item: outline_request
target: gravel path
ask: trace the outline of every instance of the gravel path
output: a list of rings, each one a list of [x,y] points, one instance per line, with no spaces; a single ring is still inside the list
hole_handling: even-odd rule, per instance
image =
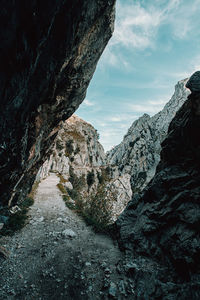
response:
[[[111,298],[118,299],[130,299],[125,296],[125,292],[118,293],[121,284],[123,289],[124,281],[120,274],[119,266],[124,259],[118,248],[109,237],[95,233],[75,213],[67,208],[63,202],[61,194],[56,185],[59,181],[58,177],[52,173],[49,177],[40,183],[35,198],[35,202],[29,212],[29,218],[28,223],[21,231],[16,233],[13,237],[2,237],[0,240],[0,245],[8,251],[9,255],[7,259],[0,256],[0,299],[4,300],[8,299],[39,300],[54,299],[77,300],[92,299],[90,300]]]

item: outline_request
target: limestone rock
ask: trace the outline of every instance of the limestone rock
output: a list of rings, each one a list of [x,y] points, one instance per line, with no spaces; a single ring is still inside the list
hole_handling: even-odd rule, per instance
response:
[[[73,238],[76,237],[76,233],[72,230],[70,229],[66,229],[62,232],[62,236],[67,237]]]
[[[130,256],[134,255],[135,263],[140,264],[143,260],[143,273],[140,272],[135,280],[136,294],[140,293],[141,298],[184,299],[200,299],[200,288],[199,284],[200,278],[200,231],[199,227],[200,221],[200,117],[199,113],[200,107],[200,98],[199,93],[192,93],[188,99],[179,110],[170,124],[167,137],[162,143],[161,160],[158,166],[154,177],[141,194],[135,195],[128,205],[125,211],[119,218],[117,222],[117,226],[120,234],[120,244],[128,251]],[[150,267],[148,274],[147,267]]]
[[[147,114],[145,114],[133,123],[121,143],[113,149],[107,153],[107,159],[111,165],[117,165],[120,173],[121,174],[131,174],[131,184],[133,193],[141,191],[153,177],[160,159],[161,144],[167,134],[169,124],[178,110],[186,100],[189,93],[189,90],[185,88],[185,86],[187,79],[178,82],[175,88],[175,92],[170,100],[161,111],[152,117]]]

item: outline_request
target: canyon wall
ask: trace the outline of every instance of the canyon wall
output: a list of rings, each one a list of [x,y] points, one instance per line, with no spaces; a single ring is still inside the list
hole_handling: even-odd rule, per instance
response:
[[[147,114],[145,114],[133,123],[129,129],[122,142],[107,153],[107,158],[111,165],[117,165],[119,170],[120,174],[127,174],[131,175],[131,184],[133,192],[134,193],[141,191],[153,177],[160,159],[161,144],[167,135],[168,128],[171,121],[174,117],[176,113],[186,100],[189,94],[189,90],[185,86],[187,79],[178,82],[175,87],[175,91],[171,99],[159,113],[151,117]]]
[[[141,194],[135,195],[128,205],[126,209],[117,222],[117,227],[119,234],[119,241],[122,248],[125,249],[133,265],[132,274],[135,281],[135,291],[139,299],[200,299],[200,232],[199,228],[200,222],[200,72],[196,72],[190,79],[186,85],[192,92],[188,99],[177,113],[175,117],[170,124],[167,138],[162,142],[161,160],[158,166],[154,177]]]
[[[59,127],[59,122],[70,117],[84,99],[87,87],[94,72],[98,60],[113,32],[114,14],[114,8],[115,0],[104,1],[80,0],[63,1],[59,0],[45,1],[1,1],[0,24],[1,29],[0,36],[1,42],[0,83],[1,87],[0,92],[0,138],[0,205],[7,205],[14,204],[25,196],[31,187],[39,168],[49,154]]]

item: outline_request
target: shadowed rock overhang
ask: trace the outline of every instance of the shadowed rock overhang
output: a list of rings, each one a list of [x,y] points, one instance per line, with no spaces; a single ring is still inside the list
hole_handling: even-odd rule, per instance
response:
[[[97,62],[113,32],[115,0],[104,1],[78,0],[63,1],[59,0],[43,1],[21,1],[1,1],[0,24],[0,38],[1,42],[0,51],[1,58],[0,63],[0,157],[0,204],[10,205],[15,203],[25,196],[30,189],[40,166],[48,155],[59,127],[59,122],[70,117],[84,99],[88,85],[95,70]]]

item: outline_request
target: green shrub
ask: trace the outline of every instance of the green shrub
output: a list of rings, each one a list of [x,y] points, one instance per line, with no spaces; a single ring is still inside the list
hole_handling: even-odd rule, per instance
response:
[[[57,140],[56,143],[56,148],[61,151],[64,147],[61,141],[59,140]]]
[[[83,175],[79,177],[75,174],[72,167],[70,165],[69,174],[70,174],[69,181],[72,183],[74,190],[80,191],[86,184],[85,176]]]
[[[65,149],[65,155],[68,157],[72,154],[74,150],[73,145],[73,140],[71,139],[67,141],[66,140]]]
[[[91,165],[93,161],[93,158],[90,154],[89,159]]]
[[[21,230],[25,225],[28,218],[27,214],[30,206],[33,205],[34,201],[32,197],[28,196],[30,197],[27,197],[18,205],[19,209],[20,210],[13,214],[9,213],[8,218],[9,216],[8,223],[4,225],[4,226],[0,232],[1,235],[13,235],[15,231]]]
[[[100,173],[100,172],[97,171],[97,178],[99,182],[99,184],[102,184],[104,182],[103,177]]]
[[[71,202],[69,196],[65,195],[63,195],[63,199],[65,203],[66,206],[70,209],[75,209],[75,207],[74,203]]]
[[[79,196],[79,194],[77,190],[73,189],[71,189],[67,188],[67,191],[70,197],[74,200],[76,200]]]
[[[90,188],[95,181],[95,177],[93,169],[91,172],[88,172],[87,177],[87,183]]]
[[[60,180],[60,184],[61,182],[62,184],[68,181],[62,176],[64,175],[58,174],[56,175],[58,176]]]
[[[61,192],[61,193],[66,194],[67,192],[63,184],[62,183],[58,183],[57,186]]]

